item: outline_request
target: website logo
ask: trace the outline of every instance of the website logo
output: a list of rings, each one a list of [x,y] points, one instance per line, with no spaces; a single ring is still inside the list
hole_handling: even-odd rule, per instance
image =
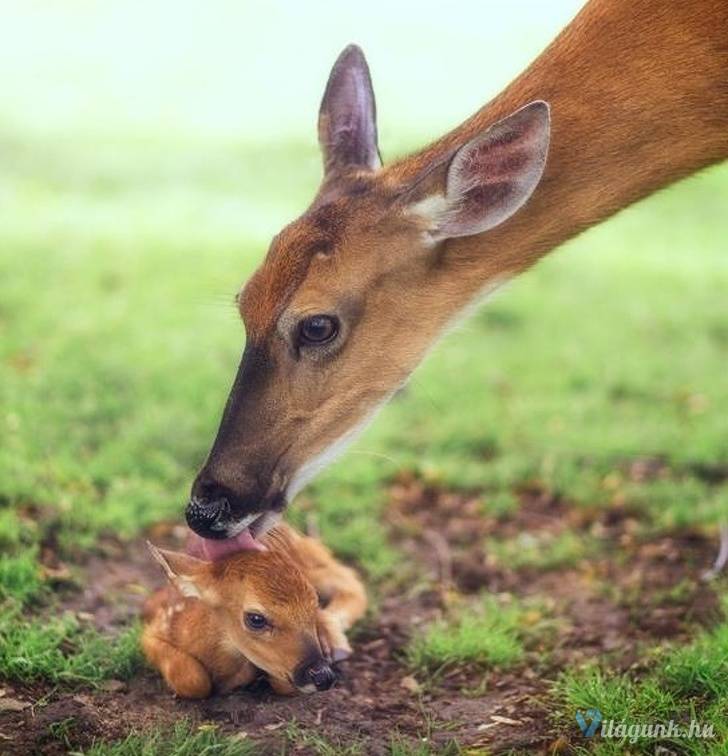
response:
[[[600,710],[595,708],[591,708],[583,712],[581,710],[577,710],[575,715],[576,721],[581,730],[583,735],[588,738],[593,736],[599,727],[602,720],[602,714]]]

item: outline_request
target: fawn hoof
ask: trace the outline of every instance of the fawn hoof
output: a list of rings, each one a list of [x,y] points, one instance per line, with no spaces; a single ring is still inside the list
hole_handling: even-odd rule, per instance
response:
[[[341,647],[332,649],[331,656],[332,662],[335,663],[348,659],[351,655],[351,648],[346,648]]]

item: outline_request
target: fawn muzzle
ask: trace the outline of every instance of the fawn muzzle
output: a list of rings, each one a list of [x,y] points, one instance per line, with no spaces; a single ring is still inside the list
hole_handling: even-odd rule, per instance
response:
[[[294,675],[294,683],[300,689],[304,690],[310,686],[314,686],[317,691],[324,691],[330,689],[335,683],[337,679],[336,673],[329,663],[322,657],[319,656],[312,661],[310,659],[302,663],[297,669]]]

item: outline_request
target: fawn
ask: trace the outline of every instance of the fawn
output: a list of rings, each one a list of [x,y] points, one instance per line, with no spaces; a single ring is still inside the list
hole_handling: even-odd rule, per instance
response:
[[[262,670],[274,691],[281,694],[327,690],[337,679],[331,663],[347,657],[351,651],[345,632],[365,611],[367,603],[365,588],[355,572],[336,560],[321,542],[281,523],[260,539],[265,550],[241,551],[219,561],[208,562],[184,553],[163,550],[148,544],[154,558],[159,562],[171,583],[148,598],[143,611],[144,626],[141,643],[146,657],[177,695],[184,698],[204,698],[214,693],[226,693],[252,682]]]

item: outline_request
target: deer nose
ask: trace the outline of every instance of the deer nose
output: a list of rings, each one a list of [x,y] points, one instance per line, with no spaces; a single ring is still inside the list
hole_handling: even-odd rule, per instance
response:
[[[189,502],[186,509],[186,517],[188,525],[192,530],[203,538],[222,539],[228,537],[228,528],[248,513],[241,500],[233,491],[218,481],[204,469],[197,477],[193,484]]]
[[[336,680],[336,674],[332,668],[325,662],[321,662],[311,666],[307,671],[307,677],[314,685],[317,691],[322,691],[330,689],[334,684]]]
[[[186,509],[186,517],[189,527],[201,537],[209,539],[222,539],[233,536],[258,516],[268,511],[278,512],[285,508],[285,497],[281,494],[270,495],[263,484],[255,480],[243,481],[234,489],[222,483],[209,470],[203,470],[197,477],[193,485],[189,502]]]
[[[203,498],[193,495],[188,503],[185,514],[187,522],[190,528],[199,535],[205,538],[225,538],[230,511],[229,500],[223,496],[217,496],[211,499]]]

